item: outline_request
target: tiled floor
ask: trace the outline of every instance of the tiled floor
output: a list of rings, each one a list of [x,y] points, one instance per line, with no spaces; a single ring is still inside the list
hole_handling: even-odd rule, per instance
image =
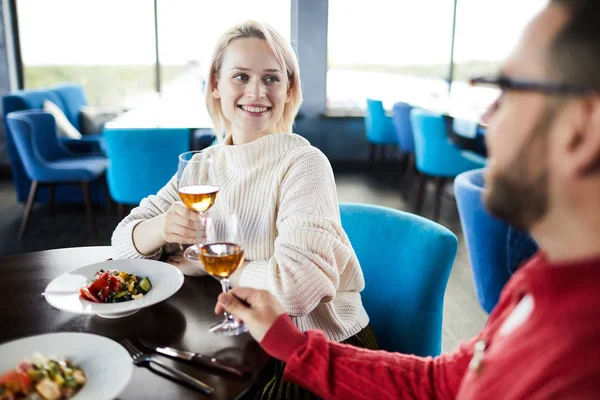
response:
[[[50,216],[47,207],[42,205],[34,208],[25,240],[20,241],[16,238],[24,206],[17,203],[11,181],[3,180],[0,184],[0,256],[54,248],[94,245],[109,245],[112,231],[118,222],[116,215],[107,216],[106,210],[100,207],[94,210],[96,226],[96,236],[92,238],[88,234],[83,206],[57,206],[54,216]],[[442,347],[443,351],[449,351],[455,348],[458,342],[474,336],[483,326],[488,317],[478,304],[475,295],[470,266],[463,239],[455,204],[449,187],[448,193],[444,197],[440,222],[456,233],[459,238],[459,251],[449,280],[445,298]],[[403,210],[411,210],[408,201],[411,181],[410,176],[402,180],[372,176],[362,173],[336,173],[339,202],[360,202],[376,204]],[[423,215],[429,218],[432,214],[432,201],[425,204]]]

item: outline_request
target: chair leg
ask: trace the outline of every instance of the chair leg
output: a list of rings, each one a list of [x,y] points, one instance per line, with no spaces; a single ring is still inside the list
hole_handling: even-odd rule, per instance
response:
[[[123,203],[119,203],[118,206],[118,215],[120,220],[123,220],[125,217],[125,206]]]
[[[414,153],[410,153],[408,158],[406,175],[414,174],[416,170],[415,166],[416,162],[415,155]]]
[[[18,236],[19,240],[23,238],[30,216],[32,208],[34,203],[38,185],[38,181],[33,180],[30,187],[30,190],[23,217],[21,225]]]
[[[103,188],[105,193],[106,201],[106,208],[107,216],[113,215],[112,214],[112,205],[113,203],[111,195],[109,190],[108,183],[105,179],[104,182]]]
[[[416,214],[420,214],[422,210],[423,206],[426,186],[427,181],[427,177],[423,174],[419,174],[418,178],[417,187],[417,194],[414,207],[415,207],[415,212]]]
[[[369,159],[368,170],[370,171],[374,170],[373,169],[375,158],[376,145],[372,143],[370,143],[369,146],[370,149],[369,154]]]
[[[91,236],[94,236],[94,227],[93,222],[92,207],[89,190],[89,183],[86,181],[82,181],[81,184],[83,192],[86,212],[86,216],[89,229]]]
[[[55,208],[55,184],[50,184],[49,187],[49,214],[50,216],[54,216]]]
[[[434,212],[434,221],[438,221],[440,216],[441,208],[441,203],[444,185],[445,185],[446,181],[443,177],[438,177],[436,181],[435,199]]]

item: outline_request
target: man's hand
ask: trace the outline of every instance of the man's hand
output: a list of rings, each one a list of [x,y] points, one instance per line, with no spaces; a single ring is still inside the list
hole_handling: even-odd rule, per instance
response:
[[[233,315],[237,319],[244,321],[249,330],[250,334],[260,343],[275,321],[285,312],[274,296],[268,291],[254,289],[250,288],[241,287],[232,289],[227,293],[223,293],[219,296],[217,304],[215,308],[215,313],[220,314],[226,311]]]

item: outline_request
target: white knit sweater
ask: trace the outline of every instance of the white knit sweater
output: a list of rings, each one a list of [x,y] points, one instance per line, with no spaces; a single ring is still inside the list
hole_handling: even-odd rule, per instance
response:
[[[298,134],[270,134],[244,145],[232,145],[230,140],[208,149],[214,156],[209,172],[211,183],[220,186],[219,197],[207,214],[215,218],[234,211],[237,215],[244,235],[246,260],[250,261],[240,276],[240,286],[265,289],[274,294],[300,330],[321,329],[331,340],[342,341],[357,333],[368,324],[368,317],[362,305],[360,293],[365,286],[361,268],[347,236],[341,226],[334,176],[327,157]],[[116,228],[111,239],[116,258],[158,258],[163,249],[150,256],[144,256],[137,251],[132,241],[132,233],[135,226],[142,221],[165,213],[174,201],[180,201],[175,176],[159,192],[144,199]]]

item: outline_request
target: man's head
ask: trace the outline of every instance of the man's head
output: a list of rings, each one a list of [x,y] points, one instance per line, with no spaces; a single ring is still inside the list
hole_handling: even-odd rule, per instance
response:
[[[534,83],[527,91],[507,85],[500,99],[484,118],[489,125],[486,138],[491,161],[486,176],[488,189],[485,196],[486,204],[493,214],[522,229],[531,229],[556,215],[564,215],[563,211],[577,206],[578,198],[591,190],[600,195],[600,25],[597,20],[600,10],[600,2],[596,0],[552,0],[546,9],[529,24],[515,50],[502,68],[502,75],[510,79]]]

